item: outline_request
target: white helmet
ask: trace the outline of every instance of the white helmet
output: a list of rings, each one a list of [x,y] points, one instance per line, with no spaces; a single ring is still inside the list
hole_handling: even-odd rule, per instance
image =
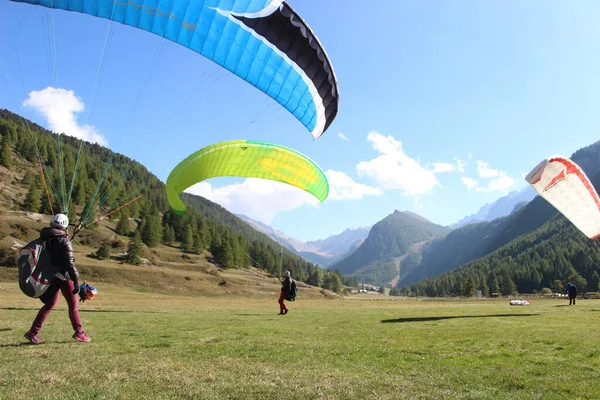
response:
[[[58,214],[54,215],[51,221],[51,226],[56,228],[59,229],[66,230],[69,224],[69,222],[68,217],[64,214],[60,213],[62,214]]]
[[[283,278],[284,277],[286,278],[291,277],[290,272],[286,270],[283,274]]]

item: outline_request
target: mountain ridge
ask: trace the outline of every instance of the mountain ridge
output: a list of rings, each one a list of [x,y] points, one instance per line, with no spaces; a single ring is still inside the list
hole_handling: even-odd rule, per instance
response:
[[[489,221],[511,214],[516,205],[525,201],[527,202],[533,200],[537,194],[534,189],[529,186],[527,186],[519,190],[511,192],[493,202],[485,204],[475,213],[466,216],[449,226],[454,229],[470,224],[480,222]]]
[[[345,256],[363,242],[371,228],[370,226],[355,228],[357,229],[348,228],[338,234],[332,235],[324,239],[320,239],[312,241],[304,242],[285,233],[279,230],[274,229],[268,225],[242,214],[236,214],[236,216],[256,229],[264,233],[280,244],[283,240],[283,245],[290,250],[301,256],[305,259],[325,267]]]
[[[365,283],[384,284],[392,281],[400,271],[397,258],[411,252],[411,246],[419,242],[426,242],[434,238],[443,236],[449,232],[450,228],[438,225],[413,212],[393,210],[395,211],[373,225],[368,236],[358,249],[345,258],[330,266],[330,269],[335,269],[346,275],[353,275]],[[420,249],[414,252],[420,253]]]

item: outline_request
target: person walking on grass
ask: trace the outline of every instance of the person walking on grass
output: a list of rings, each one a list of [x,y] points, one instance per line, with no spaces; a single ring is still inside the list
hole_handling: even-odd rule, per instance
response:
[[[280,296],[278,302],[280,306],[280,311],[279,315],[286,314],[289,312],[284,302],[289,293],[291,289],[291,275],[289,271],[285,271],[283,274],[282,285]]]
[[[49,288],[39,299],[45,304],[39,311],[30,329],[24,335],[31,343],[36,344],[43,343],[38,335],[45,321],[57,303],[60,291],[66,300],[68,307],[68,314],[75,333],[72,338],[80,342],[90,342],[91,340],[86,334],[83,329],[78,310],[78,303],[77,294],[80,288],[78,282],[79,276],[74,261],[72,244],[68,237],[68,227],[69,221],[67,216],[63,214],[56,214],[51,221],[51,226],[42,228],[39,236],[46,241],[51,261],[58,268],[58,272],[52,281]]]
[[[280,296],[278,301],[280,306],[280,311],[279,315],[287,314],[289,310],[287,308],[283,300],[294,301],[297,294],[297,287],[295,281],[291,277],[290,271],[286,271],[283,273],[282,286]]]

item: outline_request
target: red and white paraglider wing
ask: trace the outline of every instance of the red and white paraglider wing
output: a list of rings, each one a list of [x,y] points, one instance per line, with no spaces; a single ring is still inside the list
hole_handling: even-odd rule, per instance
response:
[[[580,167],[570,159],[558,155],[547,159],[538,164],[525,178],[539,194],[557,209],[589,238],[594,239],[600,236],[600,199],[595,189],[586,175]]]

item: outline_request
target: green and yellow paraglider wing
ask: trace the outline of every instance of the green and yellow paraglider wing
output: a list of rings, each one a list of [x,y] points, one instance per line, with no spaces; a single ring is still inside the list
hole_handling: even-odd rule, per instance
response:
[[[329,185],[325,175],[318,165],[307,157],[291,149],[273,143],[247,140],[234,140],[217,143],[206,147],[192,154],[175,167],[167,179],[166,188],[169,203],[174,211],[180,214],[185,213],[185,206],[179,197],[180,193],[195,184],[210,178],[227,176],[240,177],[252,177],[282,182],[299,188],[313,195],[322,202],[327,198],[329,191]]]

